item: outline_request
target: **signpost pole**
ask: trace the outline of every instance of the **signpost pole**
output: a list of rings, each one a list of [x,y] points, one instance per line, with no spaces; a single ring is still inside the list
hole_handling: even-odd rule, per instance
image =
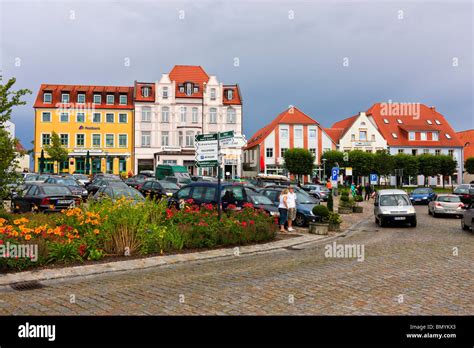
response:
[[[217,152],[218,158],[217,165],[218,185],[217,184],[218,197],[217,201],[218,209],[218,221],[220,221],[221,217],[221,174],[220,176],[221,167],[220,158],[221,160],[220,151],[220,134],[221,133],[217,132]]]

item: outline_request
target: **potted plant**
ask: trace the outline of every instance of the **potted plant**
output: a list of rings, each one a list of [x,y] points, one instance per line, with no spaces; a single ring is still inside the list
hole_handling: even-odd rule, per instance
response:
[[[340,224],[342,223],[342,219],[339,213],[330,212],[328,218],[327,217],[328,225],[328,231],[340,231]]]
[[[355,203],[355,205],[353,207],[353,212],[356,213],[363,213],[363,207],[359,206],[358,203],[363,201],[363,197],[360,195],[356,195],[354,199]]]
[[[329,224],[328,219],[329,213],[330,213],[326,206],[322,205],[315,205],[312,210],[313,214],[319,218],[319,222],[313,222],[309,223],[309,233],[317,234],[322,235],[327,235],[328,233]]]
[[[338,212],[341,214],[349,214],[353,212],[353,201],[349,196],[349,191],[344,189],[341,193],[341,197],[340,198]]]

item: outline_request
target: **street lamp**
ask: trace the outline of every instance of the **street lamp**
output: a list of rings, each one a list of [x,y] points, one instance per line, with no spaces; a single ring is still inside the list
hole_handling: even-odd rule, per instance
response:
[[[326,181],[326,177],[325,164],[327,160],[328,159],[324,158],[322,159],[323,163],[323,181]]]

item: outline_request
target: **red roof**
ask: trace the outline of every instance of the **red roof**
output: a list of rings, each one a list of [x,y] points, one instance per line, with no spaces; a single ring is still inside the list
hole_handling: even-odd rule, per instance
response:
[[[94,104],[94,107],[98,109],[133,109],[133,87],[121,86],[101,86],[79,85],[65,85],[43,84],[40,87],[36,100],[34,104],[34,108],[45,108],[72,107],[84,108],[86,104],[93,104],[93,94],[102,94],[101,104]],[[69,99],[70,103],[61,103],[61,95],[64,91],[70,94]],[[52,103],[44,103],[43,97],[45,92],[50,92],[52,95]],[[77,101],[78,92],[85,93],[85,104],[78,104]],[[114,104],[106,104],[106,95],[111,94],[115,95]],[[119,104],[119,95],[123,95],[127,95],[127,104],[123,105]]]
[[[352,126],[352,125],[358,117],[360,115],[355,115],[337,122],[333,124],[331,128],[337,128],[346,130]]]
[[[333,142],[337,144],[345,132],[347,130],[343,128],[324,128],[324,130],[327,134],[333,141]]]
[[[203,84],[208,82],[209,77],[201,66],[175,65],[169,74],[170,79],[176,83],[176,87],[175,96],[178,98],[202,98]],[[194,92],[190,95],[188,95],[184,92],[180,92],[180,87],[184,85],[185,82],[189,82],[193,83],[193,85],[198,87],[198,90],[195,94]]]
[[[383,115],[382,103],[376,103],[366,112],[368,116],[372,116],[380,132],[390,146],[419,147],[462,147],[463,145],[458,138],[456,133],[442,114],[438,113],[435,109],[427,106],[423,104],[419,104],[419,115],[408,114],[392,115]],[[420,140],[419,135],[412,142],[408,138],[408,130],[419,131],[425,131],[430,132],[437,131],[439,134],[437,141],[431,140],[431,136],[429,133],[427,140]],[[395,133],[396,137],[391,134]],[[401,123],[397,120],[401,120]]]
[[[272,122],[255,133],[250,139],[247,144],[246,148],[250,148],[255,146],[259,144],[275,129],[277,125],[282,124],[314,124],[319,126],[319,123],[304,113],[296,107],[291,107],[279,114]]]
[[[19,140],[16,143],[16,150],[21,153],[27,152],[26,151],[26,150],[23,146]]]
[[[324,129],[326,132],[332,139],[335,143],[338,143],[339,141],[346,132],[352,125],[359,116],[360,115],[355,115],[337,122],[333,124],[331,128],[328,128]]]
[[[134,95],[135,101],[142,102],[154,102],[155,100],[155,84],[153,83],[135,82],[135,88]],[[146,97],[143,95],[144,87],[149,87],[150,89],[149,95],[150,96]]]
[[[457,132],[457,135],[461,142],[464,146],[464,161],[468,158],[474,157],[474,129],[470,129],[472,130],[468,130]]]
[[[238,85],[224,85],[223,88],[223,94],[222,98],[224,106],[225,105],[241,105],[242,103],[240,92]],[[228,95],[229,96],[227,92],[228,90],[232,90],[233,91],[232,95],[232,99],[228,99]]]

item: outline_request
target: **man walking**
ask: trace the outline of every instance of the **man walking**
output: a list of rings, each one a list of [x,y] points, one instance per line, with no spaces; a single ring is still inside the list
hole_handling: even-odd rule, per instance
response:
[[[294,219],[295,221],[296,215],[296,192],[295,194],[294,189],[291,185],[289,188],[289,192],[287,196],[288,214],[288,231],[291,232],[295,230],[292,227],[292,223]]]
[[[372,190],[371,186],[369,182],[367,182],[365,186],[365,200],[369,200],[371,197]]]

